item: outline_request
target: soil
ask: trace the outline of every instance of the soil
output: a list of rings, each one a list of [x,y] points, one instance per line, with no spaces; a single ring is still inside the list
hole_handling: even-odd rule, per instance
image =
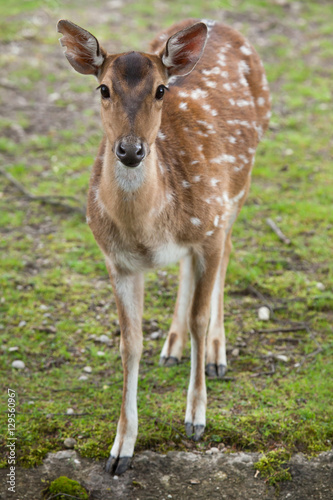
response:
[[[79,482],[89,491],[91,500],[118,499],[134,500],[173,499],[181,500],[186,499],[271,500],[277,498],[283,500],[331,500],[333,484],[333,452],[326,452],[310,460],[302,454],[294,455],[289,464],[292,481],[281,482],[278,487],[269,486],[256,471],[254,465],[261,456],[257,453],[237,453],[227,454],[220,451],[210,455],[198,453],[173,452],[163,455],[148,451],[136,455],[129,470],[122,477],[111,476],[104,471],[105,464],[81,457],[73,449],[48,454],[42,466],[32,469],[16,468],[16,493],[8,492],[6,483],[8,470],[3,468],[0,472],[1,489],[0,500],[36,500],[42,498],[42,493],[49,482],[64,475]]]

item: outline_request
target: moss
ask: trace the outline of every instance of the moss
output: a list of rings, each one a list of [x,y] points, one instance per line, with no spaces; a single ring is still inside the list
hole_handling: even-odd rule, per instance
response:
[[[287,463],[290,458],[290,454],[286,450],[282,449],[278,449],[263,455],[259,461],[254,464],[255,469],[260,471],[261,476],[267,481],[269,485],[274,486],[281,482],[286,481],[291,481],[292,479]]]
[[[65,476],[61,476],[55,480],[51,482],[45,494],[45,498],[52,498],[57,494],[57,499],[61,500],[65,500],[69,497],[66,495],[70,495],[75,498],[84,500],[88,500],[89,496],[85,488],[76,481],[69,478]]]

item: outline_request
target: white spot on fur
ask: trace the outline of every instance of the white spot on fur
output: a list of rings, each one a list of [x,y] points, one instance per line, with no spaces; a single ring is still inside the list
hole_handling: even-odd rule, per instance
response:
[[[220,180],[213,178],[212,178],[210,182],[213,187],[216,187],[217,185],[220,181]]]
[[[219,219],[219,215],[216,215],[214,219],[214,226],[217,227],[218,225]]]
[[[199,175],[197,175],[193,177],[192,180],[195,184],[196,183],[200,181],[201,180],[201,176]]]
[[[212,163],[216,163],[220,164],[224,162],[230,163],[234,163],[235,161],[235,157],[231,155],[225,154],[223,154],[211,160]]]
[[[157,135],[159,139],[164,140],[166,139],[166,136],[160,129]]]
[[[232,88],[230,84],[231,83],[224,83],[223,86],[224,89],[228,91],[231,91],[232,89]]]
[[[235,105],[235,100],[232,98],[230,98],[229,101],[231,105]]]
[[[257,104],[260,106],[264,106],[265,102],[265,99],[263,97],[259,97],[257,100]]]
[[[191,97],[194,99],[203,99],[207,97],[208,96],[208,92],[203,90],[199,88],[198,89],[194,89],[190,94],[190,98]]]
[[[247,56],[252,54],[252,51],[248,45],[244,45],[240,47],[240,51],[245,55],[247,55]]]
[[[220,69],[217,67],[215,67],[210,70],[203,70],[202,73],[203,74],[206,76],[209,76],[214,74],[216,75],[220,74]]]
[[[201,220],[195,217],[191,217],[190,219],[191,223],[195,226],[200,226],[201,224]]]
[[[180,109],[187,110],[188,108],[188,106],[186,102],[181,102],[179,106]]]
[[[205,233],[207,235],[205,236],[210,236],[214,234],[214,232],[215,231],[211,230]]]
[[[237,140],[235,137],[231,136],[228,138],[230,143],[233,144],[234,144],[238,141]]]
[[[184,180],[183,179],[182,184],[184,188],[189,188],[191,185],[188,181]]]

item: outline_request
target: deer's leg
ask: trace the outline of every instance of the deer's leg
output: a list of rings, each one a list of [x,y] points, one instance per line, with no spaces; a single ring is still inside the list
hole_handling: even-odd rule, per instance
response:
[[[187,404],[185,420],[185,426],[187,437],[193,437],[194,440],[198,441],[204,432],[206,421],[206,402],[207,398],[206,394],[205,371],[205,335],[207,330],[210,314],[210,304],[212,292],[221,257],[220,251],[204,255],[204,259],[194,259],[194,279],[195,281],[193,299],[189,317],[189,324],[191,336],[191,371],[190,380],[187,398]]]
[[[189,256],[182,259],[180,266],[179,284],[176,304],[171,326],[168,335],[161,352],[160,361],[160,365],[169,366],[176,364],[180,361],[187,338],[188,328],[188,316],[189,306],[193,292],[193,278],[192,257]]]
[[[116,299],[117,306],[121,331],[120,349],[123,367],[123,396],[120,416],[117,428],[117,432],[106,467],[107,472],[113,472],[117,475],[122,474],[128,467],[133,453],[138,430],[137,401],[137,389],[139,365],[142,349],[142,332],[141,327],[143,303],[143,275],[127,276],[123,276],[112,273],[108,268],[110,275]]]
[[[227,367],[226,350],[224,323],[224,288],[226,271],[232,246],[231,239],[231,231],[228,232],[225,243],[222,257],[218,271],[216,275],[211,301],[211,316],[207,339],[207,355],[206,374],[210,377],[218,377],[223,378],[226,372]]]

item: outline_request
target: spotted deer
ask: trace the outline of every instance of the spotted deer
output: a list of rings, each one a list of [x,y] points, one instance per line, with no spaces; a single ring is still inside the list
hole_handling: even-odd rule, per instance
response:
[[[180,260],[180,281],[172,323],[161,353],[160,364],[166,366],[177,364],[181,359],[189,329],[191,337],[191,369],[185,418],[186,435],[198,441],[205,430],[206,396],[205,371],[208,376],[223,378],[227,368],[223,302],[225,276],[231,249],[231,233],[233,224],[248,194],[256,147],[268,125],[270,114],[270,95],[263,67],[255,50],[243,36],[231,27],[212,21],[186,20],[164,31],[152,42],[148,53],[134,51],[118,54],[108,54],[92,34],[67,20],[60,20],[58,26],[67,59],[77,72],[94,75],[98,79],[101,98],[101,117],[105,133],[92,170],[88,198],[87,221],[104,256],[115,296],[121,330],[120,349],[124,373],[122,406],[115,439],[106,468],[110,472],[121,474],[128,468],[138,432],[137,391],[139,365],[142,349],[143,274],[145,270]]]

